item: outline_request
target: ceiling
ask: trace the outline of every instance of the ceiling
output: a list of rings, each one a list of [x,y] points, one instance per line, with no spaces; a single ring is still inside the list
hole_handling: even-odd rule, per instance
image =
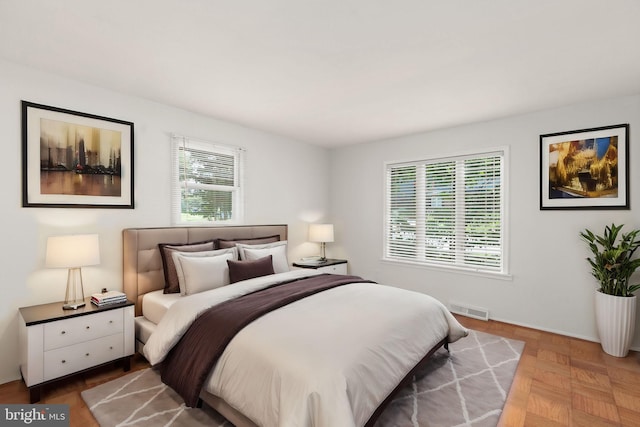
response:
[[[634,0],[440,0],[323,0],[319,1],[283,0],[56,0],[0,0],[0,58],[96,85],[326,147],[370,141],[610,97],[640,93],[640,1]]]

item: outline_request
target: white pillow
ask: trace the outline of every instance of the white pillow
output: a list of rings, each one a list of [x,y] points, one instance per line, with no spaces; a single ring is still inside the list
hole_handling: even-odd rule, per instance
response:
[[[230,248],[226,248],[214,250],[201,251],[193,252],[182,252],[178,250],[182,256],[189,257],[212,257],[229,254],[230,253],[234,255],[236,261],[239,259],[239,253],[238,248],[234,247]]]
[[[275,273],[281,273],[290,271],[287,256],[287,241],[279,241],[271,243],[255,245],[239,244],[236,245],[240,255],[240,260],[255,260],[270,255],[272,255],[273,268]]]
[[[172,255],[175,265],[179,283],[181,295],[190,295],[230,284],[229,271],[227,260],[238,260],[236,247],[214,251],[192,252],[173,252]]]

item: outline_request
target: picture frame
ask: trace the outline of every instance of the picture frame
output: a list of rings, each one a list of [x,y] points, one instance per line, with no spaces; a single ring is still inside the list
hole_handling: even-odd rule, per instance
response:
[[[22,207],[68,208],[111,208],[134,209],[134,126],[132,122],[35,103],[22,100],[21,104],[22,110]]]
[[[629,209],[629,124],[614,125],[540,135],[540,210],[565,209]]]

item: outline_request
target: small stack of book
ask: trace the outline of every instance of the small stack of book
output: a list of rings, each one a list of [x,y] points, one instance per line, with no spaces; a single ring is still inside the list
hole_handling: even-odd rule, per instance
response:
[[[101,307],[106,305],[122,303],[126,302],[126,296],[124,293],[117,291],[109,291],[100,293],[92,294],[91,298],[91,302],[96,306]]]

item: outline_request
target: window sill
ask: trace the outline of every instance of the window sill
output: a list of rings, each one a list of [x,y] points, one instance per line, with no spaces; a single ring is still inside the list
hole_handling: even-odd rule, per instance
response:
[[[512,280],[512,275],[507,273],[499,272],[495,272],[481,271],[453,266],[443,265],[428,264],[410,261],[385,258],[380,259],[384,263],[402,266],[452,273],[457,274],[461,274],[487,278],[499,280],[510,281]]]

